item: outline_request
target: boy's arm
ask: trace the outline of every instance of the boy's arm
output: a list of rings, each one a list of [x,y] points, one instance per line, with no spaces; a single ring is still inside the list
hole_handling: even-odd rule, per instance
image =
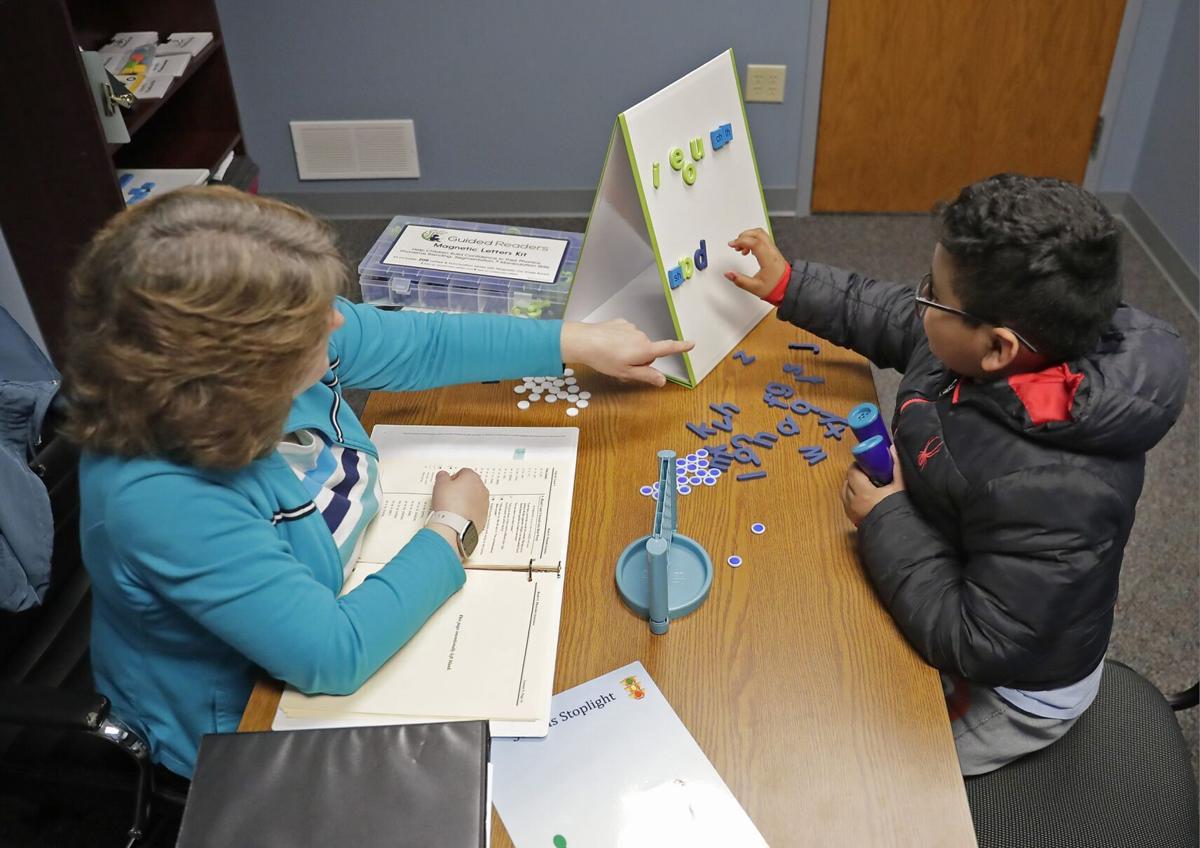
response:
[[[375,390],[408,391],[477,381],[562,373],[563,365],[560,343],[563,322],[555,320],[534,320],[484,314],[423,313],[407,310],[392,312],[338,298],[337,305],[346,322],[332,337],[330,356],[338,360],[338,374],[343,386]]]
[[[1096,572],[1115,544],[1120,544],[1125,518],[1119,498],[1105,483],[1086,471],[1066,465],[1025,470],[988,482],[962,513],[964,556],[922,518],[904,492],[890,496],[873,509],[859,527],[860,556],[880,598],[910,643],[934,667],[983,685],[1003,685],[1033,677],[1054,680],[1075,670],[1046,665],[1060,635],[1085,619],[1111,614],[1117,580]],[[1101,660],[1105,645],[1097,645],[1093,665]]]
[[[790,278],[777,305],[777,317],[801,327],[836,344],[853,349],[883,368],[905,369],[916,345],[923,337],[922,323],[916,312],[912,289],[901,284],[879,281],[837,268],[813,262],[797,261],[791,268]]]
[[[759,271],[751,277],[731,270],[724,275],[730,282],[778,307],[777,316],[842,346],[850,347],[882,367],[904,371],[916,345],[924,336],[911,289],[898,284],[881,282],[829,266],[799,261],[790,267],[764,229],[746,230],[729,242],[729,246],[744,255],[752,253],[759,264]]]

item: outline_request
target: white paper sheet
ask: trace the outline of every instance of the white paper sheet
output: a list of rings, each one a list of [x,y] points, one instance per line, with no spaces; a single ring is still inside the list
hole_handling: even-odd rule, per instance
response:
[[[764,839],[640,663],[636,662],[553,697],[550,728],[545,739],[493,740],[494,803],[516,847],[553,845],[555,836],[563,837],[568,848],[716,848],[766,846]]]

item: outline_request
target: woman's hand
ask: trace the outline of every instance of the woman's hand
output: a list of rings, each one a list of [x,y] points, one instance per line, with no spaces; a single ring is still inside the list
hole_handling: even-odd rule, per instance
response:
[[[769,234],[761,228],[754,228],[743,232],[727,244],[743,255],[752,254],[759,264],[760,270],[753,276],[748,276],[732,271],[726,273],[725,277],[743,289],[761,298],[771,293],[779,283],[789,264],[774,244]]]
[[[489,491],[477,473],[471,468],[461,468],[452,475],[443,470],[437,473],[433,489],[432,506],[433,511],[447,511],[464,517],[473,522],[478,532],[482,534],[487,521],[489,504]]]
[[[895,447],[893,444],[890,449],[893,463],[893,481],[887,485],[876,487],[856,463],[850,466],[842,492],[842,497],[845,513],[856,528],[878,504],[888,496],[906,490]]]
[[[659,357],[678,354],[691,350],[694,346],[694,342],[672,340],[652,341],[633,324],[621,318],[595,324],[564,321],[560,341],[563,361],[582,363],[602,373],[622,379],[642,382],[661,387],[666,381],[662,373],[650,366]]]

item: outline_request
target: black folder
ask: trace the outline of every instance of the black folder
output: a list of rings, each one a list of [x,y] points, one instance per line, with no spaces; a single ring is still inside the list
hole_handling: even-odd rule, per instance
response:
[[[407,848],[484,848],[489,810],[487,778],[490,737],[486,721],[207,735],[203,737],[176,848],[296,848],[300,846],[336,846]]]

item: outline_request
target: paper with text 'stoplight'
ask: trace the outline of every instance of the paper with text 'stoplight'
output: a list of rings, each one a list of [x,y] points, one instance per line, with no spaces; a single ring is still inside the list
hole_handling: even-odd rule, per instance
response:
[[[516,848],[556,845],[556,836],[569,848],[730,848],[750,848],[767,845],[755,826],[640,663],[635,662],[552,698],[549,734],[543,739],[493,739],[494,803]]]

